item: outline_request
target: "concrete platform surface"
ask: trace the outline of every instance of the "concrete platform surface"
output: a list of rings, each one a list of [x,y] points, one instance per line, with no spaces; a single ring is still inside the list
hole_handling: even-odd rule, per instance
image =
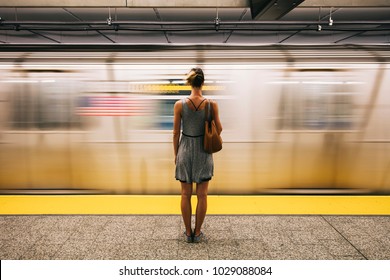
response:
[[[183,236],[184,227],[180,215],[37,215],[21,216],[0,216],[0,259],[49,259],[72,260],[85,259],[89,260],[104,259],[108,260],[149,259],[232,259],[321,260],[333,259],[338,260],[350,259],[355,260],[365,259],[390,260],[390,216],[366,216],[274,215],[206,216],[203,231],[206,237],[201,243],[185,243]]]

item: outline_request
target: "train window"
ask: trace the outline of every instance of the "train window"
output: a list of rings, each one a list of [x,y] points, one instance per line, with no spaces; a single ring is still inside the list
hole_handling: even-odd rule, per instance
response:
[[[173,110],[176,100],[166,99],[168,100],[160,100],[158,107],[158,112],[157,116],[158,120],[157,127],[158,125],[158,129],[168,130],[172,130],[173,128]]]
[[[51,84],[33,83],[30,84],[26,83],[24,84],[15,85],[10,101],[11,103],[11,125],[13,129],[57,129],[61,130],[72,129],[80,129],[82,126],[82,119],[75,114],[75,92],[68,92],[65,86],[55,83]]]
[[[353,112],[354,95],[349,89],[337,83],[328,83],[308,84],[301,83],[291,85],[287,88],[282,89],[278,110],[279,118],[278,129],[287,130],[339,130],[352,129],[354,120]]]

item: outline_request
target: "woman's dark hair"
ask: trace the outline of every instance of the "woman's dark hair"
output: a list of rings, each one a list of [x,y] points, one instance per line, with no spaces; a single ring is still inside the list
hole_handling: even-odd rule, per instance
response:
[[[195,88],[199,88],[203,85],[204,81],[204,74],[201,68],[192,68],[190,72],[187,77],[187,83],[193,87]]]

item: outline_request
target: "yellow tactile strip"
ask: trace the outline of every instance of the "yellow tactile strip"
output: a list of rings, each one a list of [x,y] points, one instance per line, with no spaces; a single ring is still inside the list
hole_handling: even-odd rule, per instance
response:
[[[180,214],[180,196],[176,195],[2,195],[0,199],[0,215],[37,214]],[[208,201],[208,214],[278,214],[313,214],[336,215],[390,215],[390,196],[310,196],[296,195],[292,196],[284,195],[244,196],[210,195]],[[192,197],[194,207],[196,204],[196,195]]]

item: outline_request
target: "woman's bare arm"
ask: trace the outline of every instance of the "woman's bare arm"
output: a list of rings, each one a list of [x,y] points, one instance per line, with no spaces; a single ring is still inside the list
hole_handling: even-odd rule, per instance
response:
[[[179,101],[177,101],[174,106],[174,111],[173,130],[173,145],[174,153],[175,165],[176,163],[176,158],[178,151],[180,135],[181,125],[181,119],[182,103]]]

